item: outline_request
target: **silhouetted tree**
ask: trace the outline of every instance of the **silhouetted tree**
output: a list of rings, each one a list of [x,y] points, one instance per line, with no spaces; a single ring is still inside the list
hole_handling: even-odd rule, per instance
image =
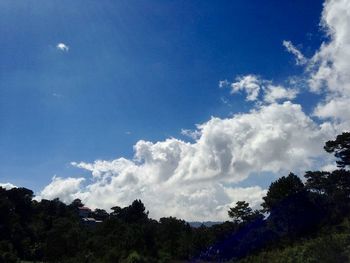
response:
[[[159,220],[158,237],[158,243],[161,249],[161,253],[163,253],[163,257],[167,257],[165,256],[168,255],[172,258],[186,259],[186,256],[188,256],[190,250],[190,246],[189,242],[191,239],[191,229],[188,223],[183,220],[178,219],[174,217],[164,217]]]
[[[145,207],[141,200],[134,200],[132,204],[130,206],[122,208],[118,206],[113,207],[111,208],[112,212],[110,213],[111,217],[119,219],[125,221],[123,222],[131,223],[140,222],[144,221],[148,219],[148,211],[146,211]]]
[[[306,179],[305,187],[309,190],[316,192],[320,194],[324,194],[329,191],[328,190],[329,186],[329,182],[328,178],[330,174],[330,172],[320,171],[307,171],[305,175],[304,176],[307,180]]]
[[[233,219],[234,223],[240,224],[241,223],[246,223],[251,221],[260,217],[261,219],[262,215],[258,210],[254,210],[254,211],[249,207],[249,203],[248,203],[244,201],[238,201],[235,206],[229,209],[228,213],[229,217]]]
[[[265,211],[269,211],[284,200],[289,197],[304,191],[304,185],[299,177],[292,173],[291,173],[286,177],[284,176],[280,178],[276,181],[272,183],[271,184],[265,197],[262,197],[264,201],[262,205]]]
[[[111,208],[112,212],[110,214],[111,217],[116,218],[120,218],[121,216],[121,214],[123,210],[122,208],[118,206],[115,206]]]
[[[331,172],[319,172],[321,171],[310,172],[310,171],[305,174],[305,178],[307,178],[306,184],[306,188],[321,195],[323,198],[323,200],[318,200],[323,201],[322,205],[329,210],[328,212],[332,214],[333,217],[337,217],[341,216],[345,213],[346,214],[350,209],[349,200],[350,202],[350,171],[342,169]]]
[[[98,209],[98,208],[94,210],[92,214],[92,217],[96,219],[97,220],[102,220],[102,221],[107,219],[109,216],[109,215],[105,210],[101,209]]]
[[[77,199],[79,198],[75,199],[74,199],[70,205],[71,207],[76,208],[83,207],[84,205],[81,200],[82,199]]]
[[[78,208],[84,205],[79,199],[74,200],[70,205],[66,205],[57,198],[52,200],[33,200],[33,191],[23,188],[5,189],[0,187],[0,262],[158,262],[197,261],[221,262],[230,260],[234,262],[255,253],[260,257],[252,257],[252,262],[349,262],[350,234],[350,170],[340,169],[332,172],[316,171],[305,172],[305,186],[300,178],[292,173],[277,180],[271,184],[266,195],[263,199],[263,206],[266,218],[259,212],[250,208],[248,202],[240,201],[227,212],[234,222],[229,221],[209,227],[204,226],[195,229],[183,220],[171,217],[164,217],[158,221],[148,218],[148,212],[140,199],[125,207],[114,206],[110,215],[104,209],[96,209],[92,214],[94,218],[102,220],[95,228],[86,227],[78,215]],[[325,149],[339,157],[338,165],[343,168],[349,164],[349,133],[344,133],[335,140],[326,143]]]
[[[264,201],[263,206],[265,211],[269,212],[268,224],[271,229],[280,236],[284,236],[293,239],[303,234],[311,232],[316,228],[321,221],[322,217],[322,210],[315,201],[313,197],[307,190],[299,177],[291,173],[286,177],[282,177],[271,184],[267,193],[266,197],[263,198]]]
[[[145,207],[141,200],[135,200],[131,205],[125,208],[124,209],[124,218],[126,222],[140,222],[144,221],[148,219],[148,212]]]
[[[346,166],[350,165],[350,134],[349,132],[345,132],[335,138],[337,139],[335,140],[326,142],[325,146],[324,147],[325,150],[330,153],[334,153],[335,157],[341,159],[336,161],[338,167],[343,168]]]

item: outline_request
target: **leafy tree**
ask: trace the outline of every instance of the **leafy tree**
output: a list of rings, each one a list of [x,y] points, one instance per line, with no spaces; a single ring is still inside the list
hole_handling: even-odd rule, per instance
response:
[[[161,249],[160,249],[163,254],[164,255],[168,254],[172,256],[172,258],[178,258],[185,259],[188,253],[189,249],[187,241],[190,239],[191,231],[190,226],[183,220],[178,219],[174,217],[164,217],[159,219],[158,238],[158,243]]]
[[[266,195],[263,199],[263,206],[266,218],[259,212],[250,208],[248,202],[240,201],[227,212],[233,220],[209,227],[192,228],[186,221],[170,217],[162,218],[158,221],[148,218],[148,212],[141,200],[136,200],[127,207],[114,206],[110,215],[104,209],[97,209],[92,213],[94,218],[104,221],[94,228],[86,227],[78,217],[78,210],[83,204],[78,198],[68,206],[58,199],[37,201],[33,199],[33,191],[24,188],[4,189],[0,187],[0,262],[117,262],[164,262],[191,261],[221,262],[231,260],[236,262],[244,257],[255,254],[247,262],[348,262],[350,253],[350,170],[340,169],[332,172],[310,171],[305,174],[306,181],[304,185],[300,178],[292,173],[277,180],[271,184]],[[339,160],[338,164],[342,169],[349,164],[349,133],[338,135],[337,140],[326,143],[325,150],[334,153]]]
[[[341,196],[347,200],[350,196],[350,171],[345,170],[343,169],[339,169],[341,170],[336,170],[329,174],[327,182],[326,190],[330,196]]]
[[[248,203],[244,201],[238,201],[235,206],[229,209],[228,213],[229,217],[233,219],[234,222],[239,224],[242,223],[246,223],[253,220],[259,218],[257,217],[262,217],[261,213],[260,212],[256,210],[254,211],[249,207],[249,203]]]
[[[118,206],[115,206],[111,208],[112,212],[110,214],[111,217],[116,218],[120,218],[123,210],[122,208]]]
[[[124,209],[125,213],[124,212],[125,220],[128,222],[133,222],[144,221],[148,219],[148,212],[145,207],[141,200],[134,200],[132,204]]]
[[[338,135],[334,141],[327,141],[324,147],[325,150],[330,153],[334,153],[335,157],[341,159],[336,161],[338,167],[343,168],[346,166],[350,165],[350,132],[345,132],[340,135]]]
[[[102,220],[102,221],[106,220],[109,216],[109,214],[103,209],[98,209],[98,208],[94,210],[92,214],[92,217],[96,219],[97,220]]]
[[[350,207],[349,203],[350,199],[350,171],[341,169],[330,172],[319,172],[321,171],[310,172],[310,171],[305,174],[307,180],[305,185],[307,189],[318,194],[319,194],[318,201],[318,205],[322,207],[327,210],[328,215],[332,218],[336,220],[342,219],[343,215],[350,212]]]
[[[306,188],[319,194],[323,194],[327,192],[329,185],[328,178],[330,174],[330,172],[320,171],[307,171],[305,175],[303,176],[307,179],[305,184]]]
[[[350,171],[345,170],[341,168],[340,170],[336,170],[332,172],[317,171],[313,172],[309,171],[305,173],[305,178],[307,178],[306,185],[305,183],[306,188],[316,192],[320,194],[326,194],[331,198],[335,198],[336,196],[346,198],[350,198]]]
[[[135,251],[134,251],[130,253],[126,259],[127,260],[123,260],[123,262],[128,263],[143,263],[146,261]]]
[[[311,232],[319,225],[322,219],[322,210],[314,200],[312,195],[307,190],[299,177],[291,173],[286,177],[281,177],[270,185],[267,195],[263,198],[264,202],[262,205],[269,214],[267,221],[269,228],[273,230],[278,236],[283,237],[281,236],[287,237],[292,240],[303,234]]]
[[[84,205],[81,200],[82,199],[76,198],[78,199],[74,199],[70,205],[71,207],[76,208],[83,207]]]
[[[304,191],[304,185],[299,177],[292,173],[291,173],[286,177],[284,176],[280,178],[276,181],[271,184],[268,190],[267,194],[263,199],[264,201],[262,205],[265,211],[269,211],[284,200],[289,197]]]
[[[123,208],[122,208],[118,206],[112,207],[111,210],[113,211],[110,215],[115,218],[117,218],[124,221],[125,222],[132,223],[146,221],[148,218],[148,212],[145,207],[141,200],[135,200],[130,206]]]

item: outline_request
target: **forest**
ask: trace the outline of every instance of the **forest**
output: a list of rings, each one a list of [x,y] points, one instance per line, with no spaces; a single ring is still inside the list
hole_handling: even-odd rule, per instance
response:
[[[0,189],[0,262],[123,262],[127,263],[146,262],[291,262],[350,262],[350,169],[350,133],[346,132],[339,135],[333,140],[326,142],[324,146],[325,151],[336,157],[338,169],[333,171],[307,171],[302,177],[291,173],[282,177],[271,183],[259,209],[253,209],[244,199],[228,210],[229,221],[209,226],[194,227],[184,220],[172,217],[164,217],[157,220],[149,218],[147,209],[141,200],[136,200],[126,207],[112,206],[110,213],[100,208],[90,212],[88,217],[96,221],[92,224],[87,224],[79,214],[84,205],[78,198],[70,204],[65,204],[58,199],[35,201],[33,191],[25,188]]]

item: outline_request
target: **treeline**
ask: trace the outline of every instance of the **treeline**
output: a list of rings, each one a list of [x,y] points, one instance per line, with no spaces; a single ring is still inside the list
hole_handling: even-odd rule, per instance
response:
[[[123,208],[115,206],[110,213],[98,208],[88,216],[104,222],[87,226],[79,216],[79,209],[84,205],[78,199],[67,205],[57,199],[36,201],[31,190],[24,188],[15,188],[8,190],[0,188],[0,262],[18,262],[22,260],[36,262],[193,262],[221,262],[225,261],[236,262],[350,262],[350,171],[346,169],[350,164],[350,133],[343,133],[325,144],[325,150],[335,155],[339,169],[332,172],[316,171],[306,172],[303,180],[292,173],[277,180],[271,184],[259,210],[253,210],[246,201],[237,202],[228,212],[230,221],[208,227],[193,228],[186,221],[171,217],[165,217],[157,221],[150,218],[141,200],[136,200],[129,206]]]

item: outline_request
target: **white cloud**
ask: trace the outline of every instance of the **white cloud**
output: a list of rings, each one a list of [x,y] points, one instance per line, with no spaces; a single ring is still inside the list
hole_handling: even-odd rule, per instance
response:
[[[64,52],[68,52],[70,48],[69,47],[69,46],[64,43],[58,43],[56,46],[57,49]]]
[[[324,119],[328,118],[337,123],[338,131],[348,130],[350,126],[350,112],[349,108],[350,102],[350,16],[350,2],[346,0],[327,0],[322,15],[322,26],[328,34],[329,40],[321,45],[320,49],[316,52],[308,66],[308,71],[310,75],[309,83],[312,91],[325,93],[326,99],[317,106],[314,113],[319,118]]]
[[[293,45],[291,41],[286,41],[285,39],[282,43],[284,47],[285,47],[287,51],[295,56],[295,60],[297,65],[305,65],[308,61],[300,51]]]
[[[75,199],[81,196],[79,192],[82,182],[86,179],[82,178],[63,178],[54,176],[52,179],[51,183],[45,187],[37,197],[37,199],[45,198],[46,199],[53,199],[58,197],[59,198],[64,202],[69,203]]]
[[[201,134],[198,130],[182,129],[181,130],[181,134],[188,137],[193,139],[195,140],[199,138]]]
[[[268,85],[264,91],[264,101],[269,103],[273,103],[279,100],[285,99],[292,100],[297,97],[298,91],[297,89],[288,89],[282,86],[280,86]]]
[[[219,86],[220,88],[224,88],[230,85],[230,82],[227,80],[223,80],[219,81]]]
[[[232,105],[229,101],[229,100],[224,97],[220,97],[220,101],[224,104],[230,107],[232,107]]]
[[[10,183],[0,183],[0,187],[5,188],[7,190],[18,187]]]
[[[244,75],[246,76],[237,77],[234,83],[230,83],[226,80],[220,81],[219,86],[221,87],[230,86],[231,90],[231,94],[234,94],[240,91],[245,91],[247,95],[246,100],[249,101],[259,101],[259,95],[263,93],[263,99],[265,103],[275,103],[276,101],[287,100],[291,100],[297,97],[298,91],[296,88],[286,88],[281,85],[275,85],[269,80],[263,79],[255,75]]]
[[[69,178],[65,179],[54,177],[52,183],[45,188],[39,195],[43,198],[53,198],[57,196],[68,202],[78,197],[91,207],[101,207],[108,209],[115,205],[127,205],[137,198],[141,198],[150,210],[150,215],[155,218],[172,215],[190,220],[219,219],[227,219],[227,207],[237,200],[248,200],[256,205],[260,202],[265,190],[257,186],[246,188],[241,188],[236,185],[254,173],[263,172],[269,172],[285,174],[291,171],[300,171],[310,169],[315,165],[314,157],[318,157],[323,154],[322,143],[328,135],[329,130],[325,127],[319,126],[303,113],[300,105],[285,102],[281,104],[264,105],[245,114],[239,114],[227,119],[214,118],[198,126],[197,133],[201,135],[192,143],[186,142],[173,138],[153,143],[141,140],[134,145],[135,154],[133,160],[122,158],[109,161],[103,160],[98,160],[93,163],[79,163],[73,162],[72,165],[90,171],[92,175],[92,182],[82,186],[83,178]]]
[[[330,163],[332,164],[328,164],[320,168],[322,169],[319,170],[324,171],[331,172],[335,170],[339,169],[336,164],[337,163]]]
[[[313,57],[311,65],[312,73],[310,82],[311,86],[314,90],[318,90],[323,87],[332,93],[350,94],[350,76],[349,72],[350,66],[350,4],[349,0],[333,0],[331,1],[326,1],[322,15],[322,23],[323,27],[328,34],[330,39],[330,41],[323,43],[320,48]]]
[[[52,93],[52,96],[58,99],[62,99],[64,96],[62,94],[56,93]]]
[[[349,121],[350,115],[350,104],[349,98],[345,97],[340,97],[336,98],[333,98],[324,103],[319,104],[315,109],[314,113],[317,116],[324,119],[328,118],[332,118],[337,120],[340,122],[345,122]]]
[[[235,82],[231,83],[230,88],[231,86],[231,93],[233,94],[241,91],[245,91],[247,95],[246,100],[248,101],[252,101],[257,100],[261,86],[261,82],[258,76],[254,75],[250,74],[252,75],[248,75],[241,77],[237,77]]]

